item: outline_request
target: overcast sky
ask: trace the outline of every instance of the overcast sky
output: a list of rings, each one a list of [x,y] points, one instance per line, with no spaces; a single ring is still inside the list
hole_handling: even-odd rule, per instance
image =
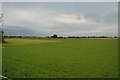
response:
[[[59,2],[3,2],[3,6],[4,22],[4,26],[5,34],[8,35],[24,35],[28,36],[29,35],[46,36],[50,36],[54,34],[56,34],[59,36],[84,36],[82,35],[89,36],[94,35],[98,36],[102,35],[113,36],[117,36],[118,32],[118,10],[117,12],[118,8],[117,2],[65,2],[67,3]]]

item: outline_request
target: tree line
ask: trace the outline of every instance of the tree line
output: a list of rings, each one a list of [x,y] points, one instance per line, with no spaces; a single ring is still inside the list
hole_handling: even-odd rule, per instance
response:
[[[28,38],[32,39],[37,38],[35,39],[46,38],[58,38],[62,39],[71,38],[119,38],[116,36],[112,37],[106,36],[69,36],[67,37],[59,36],[55,34],[52,36],[43,37],[33,36],[4,36],[4,38]]]

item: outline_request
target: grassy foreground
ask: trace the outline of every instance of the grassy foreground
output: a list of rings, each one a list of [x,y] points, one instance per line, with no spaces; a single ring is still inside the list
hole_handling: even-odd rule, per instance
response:
[[[3,54],[2,52],[3,60],[3,75],[12,78],[27,78],[25,77],[32,78],[116,78],[118,74],[118,41],[114,39],[104,39],[106,40],[100,39],[58,39],[46,40],[22,39],[6,39],[6,40],[8,43],[3,44]]]

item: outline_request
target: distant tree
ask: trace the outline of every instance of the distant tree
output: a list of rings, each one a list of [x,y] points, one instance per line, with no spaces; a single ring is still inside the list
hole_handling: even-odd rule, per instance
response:
[[[78,35],[76,38],[80,38]]]
[[[88,38],[85,36],[81,36],[81,38]]]
[[[55,33],[52,37],[54,38],[58,38],[56,34]]]
[[[99,38],[109,38],[106,36],[99,36]]]
[[[50,38],[48,35],[47,38]]]
[[[114,38],[119,38],[116,36],[114,36]]]
[[[63,36],[58,37],[61,38],[63,38]]]

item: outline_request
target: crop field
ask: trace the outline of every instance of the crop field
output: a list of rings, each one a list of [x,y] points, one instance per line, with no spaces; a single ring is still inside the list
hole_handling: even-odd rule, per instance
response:
[[[117,78],[118,76],[118,40],[116,39],[4,39],[8,42],[6,43],[4,43],[2,48],[3,52],[2,55],[3,61],[3,75],[12,78]]]

